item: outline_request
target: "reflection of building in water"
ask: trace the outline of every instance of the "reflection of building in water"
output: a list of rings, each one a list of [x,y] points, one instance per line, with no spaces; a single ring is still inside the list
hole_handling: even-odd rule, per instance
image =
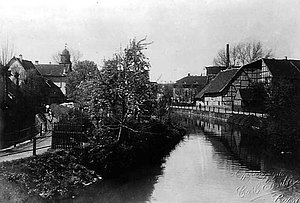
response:
[[[262,170],[264,166],[263,162],[264,162],[261,158],[260,153],[261,153],[260,149],[255,142],[255,135],[251,134],[252,132],[234,127],[227,124],[221,124],[213,123],[205,121],[200,121],[202,129],[207,136],[207,138],[212,141],[212,144],[216,143],[211,140],[217,138],[221,141],[228,151],[232,153],[232,155],[238,157],[241,163],[247,166],[256,170]]]
[[[222,170],[231,172],[235,176],[245,181],[246,188],[260,188],[261,191],[272,194],[280,195],[280,202],[299,202],[300,198],[300,176],[299,172],[300,166],[300,157],[294,156],[290,154],[283,154],[277,155],[265,150],[268,148],[261,143],[258,138],[259,135],[253,130],[240,128],[233,126],[215,123],[198,119],[194,119],[197,126],[200,126],[205,135],[205,138],[207,142],[213,146],[212,151],[213,161],[217,163],[217,167]],[[250,177],[254,177],[266,180],[265,184],[261,185]],[[201,150],[199,153],[203,153]]]
[[[222,136],[222,134],[226,132],[228,126],[219,124],[215,122],[216,123],[204,121],[200,121],[200,124],[203,129],[204,132],[207,132],[212,133],[217,136]]]

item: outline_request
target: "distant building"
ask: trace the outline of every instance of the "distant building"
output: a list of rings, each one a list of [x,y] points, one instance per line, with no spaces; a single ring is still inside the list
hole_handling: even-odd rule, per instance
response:
[[[207,82],[207,77],[205,76],[191,76],[189,73],[188,76],[176,81],[176,82],[173,86],[173,100],[175,103],[188,104],[194,103],[196,94],[203,88],[204,88]]]
[[[70,55],[69,51],[65,48],[62,52],[60,56],[60,60],[59,64],[39,64],[36,60],[35,65],[41,75],[50,80],[57,86],[61,89],[62,93],[65,95],[67,94],[66,90],[67,74],[68,73],[72,71],[72,64],[70,60]]]

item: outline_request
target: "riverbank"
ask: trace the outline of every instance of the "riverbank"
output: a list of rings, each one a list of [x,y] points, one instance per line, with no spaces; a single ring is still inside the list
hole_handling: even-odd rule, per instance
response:
[[[196,117],[209,121],[214,120],[220,123],[226,123],[236,125],[242,128],[248,128],[256,131],[256,134],[258,134],[259,139],[267,145],[273,150],[273,153],[289,154],[291,153],[296,154],[300,154],[300,139],[299,132],[296,126],[300,124],[294,123],[293,124],[286,121],[279,123],[264,114],[252,113],[244,114],[234,113],[230,113],[230,112],[226,114],[222,113],[217,113],[211,112],[211,113],[196,111],[192,108],[180,108],[175,110],[178,114],[185,115],[189,117]]]
[[[259,117],[252,115],[246,115],[232,114],[232,116],[231,114],[227,120],[227,123],[236,125],[244,127],[249,127],[255,129],[260,129],[265,125],[266,119],[264,118]]]
[[[55,201],[65,198],[76,198],[72,192],[75,188],[84,188],[109,176],[114,176],[141,164],[154,161],[159,160],[174,147],[183,138],[185,131],[180,127],[169,122],[162,123],[158,121],[152,121],[135,129],[135,133],[129,133],[125,142],[108,145],[101,145],[96,143],[92,143],[83,150],[73,150],[69,152],[61,150],[48,152],[42,155],[14,161],[10,162],[5,162],[1,164],[0,185],[8,185],[5,195],[1,197],[0,201],[3,202],[35,200],[35,202],[50,199]],[[13,195],[10,191],[16,191]],[[13,188],[20,187],[17,189]]]

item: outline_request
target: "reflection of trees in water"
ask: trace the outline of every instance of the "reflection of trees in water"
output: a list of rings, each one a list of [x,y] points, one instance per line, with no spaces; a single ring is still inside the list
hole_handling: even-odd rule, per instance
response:
[[[139,168],[116,178],[110,179],[106,179],[99,183],[87,188],[76,191],[79,196],[75,194],[76,198],[74,200],[68,199],[61,202],[112,202],[116,203],[131,202],[145,202],[149,201],[154,189],[154,185],[156,184],[158,179],[163,172],[161,171],[163,170],[162,163],[158,163],[145,166]]]
[[[94,184],[86,188],[82,189],[78,189],[73,194],[75,198],[73,200],[71,197],[64,200],[60,200],[59,202],[108,202],[116,203],[131,202],[146,202],[150,201],[151,196],[154,190],[154,187],[160,177],[162,176],[166,159],[171,153],[166,153],[164,159],[160,160],[156,160],[148,164],[138,166],[130,171],[125,171],[121,174],[117,176],[104,178],[103,181]]]

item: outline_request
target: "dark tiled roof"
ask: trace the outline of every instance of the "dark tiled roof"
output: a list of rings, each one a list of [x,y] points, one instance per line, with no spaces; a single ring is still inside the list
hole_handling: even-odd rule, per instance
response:
[[[34,69],[35,69],[35,67],[31,61],[26,60],[22,60],[21,64],[22,64],[25,70]],[[20,61],[19,58],[18,60]]]
[[[222,71],[226,70],[228,68],[225,66],[207,66],[206,68],[205,66],[207,73],[207,75],[215,75]],[[241,66],[233,66],[230,68],[238,68]]]
[[[300,78],[300,60],[288,60],[284,59],[280,60],[276,59],[263,59],[263,60],[274,77],[279,77],[296,78]]]
[[[205,76],[187,76],[181,79],[176,81],[175,86],[182,85],[205,85],[207,81],[207,77]]]
[[[240,69],[228,69],[217,74],[217,75],[205,88],[201,90],[199,94],[196,95],[196,98],[201,98],[205,95],[203,94],[211,94],[222,93],[222,92],[227,86],[233,78],[238,71]]]
[[[45,81],[49,88],[49,95],[47,96],[51,97],[55,97],[63,99],[65,99],[65,96],[64,95],[58,86],[55,85],[51,80],[47,79],[45,79]]]
[[[61,64],[38,64],[36,65],[35,65],[37,69],[41,74],[41,75],[46,76],[61,77],[66,75],[66,70],[70,69],[69,68],[69,65]]]
[[[219,73],[219,72],[224,70],[228,67],[222,66],[209,66],[204,68],[206,68],[207,75],[215,75]]]

